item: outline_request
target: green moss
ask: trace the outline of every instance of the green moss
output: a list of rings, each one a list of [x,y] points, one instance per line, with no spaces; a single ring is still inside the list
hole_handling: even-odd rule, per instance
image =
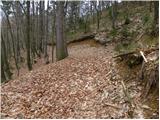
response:
[[[142,43],[144,47],[150,47],[155,46],[159,44],[159,37],[154,37],[146,35],[142,38]]]
[[[138,49],[138,44],[134,42],[130,42],[127,46],[122,43],[117,44],[116,48],[115,46],[115,51],[119,52],[120,53],[125,53],[130,52],[136,50],[137,47]]]

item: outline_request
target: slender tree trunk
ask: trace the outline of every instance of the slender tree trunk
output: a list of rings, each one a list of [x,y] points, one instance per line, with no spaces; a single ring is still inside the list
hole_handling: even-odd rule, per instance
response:
[[[59,60],[63,59],[68,56],[68,54],[65,40],[64,39],[64,2],[60,1],[57,1],[57,5],[56,20],[56,54],[57,60]]]
[[[35,45],[37,55],[40,59],[41,55],[40,47],[41,48],[40,46],[41,38],[40,36],[42,35],[39,35],[40,31],[40,26],[39,22],[40,24],[39,16],[38,12],[39,12],[38,4],[37,2],[36,11],[36,28],[35,32],[36,36],[36,47]]]
[[[18,1],[16,1],[15,5],[16,9],[15,7],[16,11],[15,16],[16,21],[16,25],[17,31],[16,30],[17,34],[17,42],[16,51],[17,55],[16,53],[17,59],[17,61],[20,62],[20,55],[21,57],[20,50],[20,43],[19,45],[20,41],[20,7]]]
[[[115,29],[115,9],[114,6],[115,8],[114,4],[114,2],[113,4],[111,0],[112,8],[112,29]]]
[[[30,52],[30,45],[31,47],[30,42],[30,1],[27,1],[27,17],[26,15],[27,19],[27,24],[26,28],[27,32],[26,30],[27,36],[26,46],[27,50],[27,65],[29,70],[32,70],[31,60],[30,55],[31,50]]]
[[[8,59],[6,55],[6,48],[5,43],[3,37],[3,35],[1,35],[1,39],[2,47],[3,52],[2,52],[4,60],[3,58],[3,60],[5,67],[4,71],[5,70],[6,71],[8,79],[11,79],[12,74],[10,70],[9,65]]]
[[[149,4],[149,9],[151,13],[152,11],[152,1],[150,1]]]
[[[39,48],[42,53],[44,53],[44,1],[40,1],[40,25],[39,23],[40,29],[40,44]]]
[[[39,56],[38,52],[37,51],[37,46],[36,42],[37,44],[36,39],[36,24],[39,24],[35,22],[35,3],[34,5],[35,1],[32,1],[32,10],[33,8],[32,13],[33,13],[32,18],[32,46],[31,44],[32,50],[32,54],[34,55],[32,55],[35,59],[35,55]],[[38,30],[38,29],[37,28],[37,30]]]
[[[159,1],[154,1],[154,19],[156,25],[159,21]]]
[[[47,51],[47,44],[49,36],[48,31],[49,33],[48,28],[48,22],[49,8],[49,0],[47,3],[47,9],[46,22],[46,33],[45,31],[46,34],[44,46],[44,52],[45,56],[44,54],[45,62],[47,65],[49,62],[49,57]]]
[[[100,14],[98,10],[97,11],[97,30],[99,30],[100,18],[100,16],[99,18]]]
[[[53,26],[52,29],[52,35],[53,33],[52,38],[52,64],[54,60],[54,39],[55,31],[55,23],[53,23],[54,25],[51,26]],[[55,21],[54,20],[54,22],[55,22]]]
[[[56,14],[55,9],[56,11],[55,6],[55,2],[53,5],[53,17],[52,21],[53,19],[52,24],[52,64],[54,60],[54,47],[55,41],[54,43],[55,39],[55,34],[56,30],[55,25]]]
[[[6,76],[5,75],[3,62],[2,58],[1,56],[1,65],[2,63],[1,68],[1,82],[7,81],[6,80]],[[0,55],[2,56],[2,54]]]
[[[100,20],[100,1],[96,1],[98,2],[98,7],[96,2],[95,7],[97,14],[96,12],[97,16],[97,30],[99,30]]]
[[[35,26],[35,21],[34,23],[35,18],[33,17],[35,17],[34,8],[34,1],[32,1],[32,14],[31,27],[31,41],[32,39],[31,44],[31,48],[33,59],[31,60],[35,59],[36,52],[35,48],[36,50],[35,43],[35,32],[34,34]],[[32,63],[33,63],[33,62],[32,61]]]
[[[11,37],[11,39],[13,47],[13,55],[15,62],[16,68],[19,76],[19,69],[16,56],[16,52],[15,45],[14,41],[15,41],[14,37],[11,26],[9,19],[9,17],[6,12],[4,12],[6,16],[9,29]]]
[[[4,82],[6,79],[5,73],[4,66],[3,54],[4,54],[2,50],[3,50],[2,48],[1,53],[1,82]]]

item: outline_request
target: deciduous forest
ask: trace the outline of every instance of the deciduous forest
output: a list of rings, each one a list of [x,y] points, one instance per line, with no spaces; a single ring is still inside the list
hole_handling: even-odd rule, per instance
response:
[[[47,119],[54,119],[59,118],[64,119],[68,118],[73,119],[122,119],[127,118],[131,119],[140,118],[159,118],[159,1],[109,1],[99,0],[95,1],[89,0],[73,1],[67,0],[63,1],[53,0],[38,1],[30,0],[24,0],[12,1],[2,0],[0,3],[0,13],[1,28],[0,32],[1,40],[1,109],[0,116],[4,119],[10,118],[29,119]]]

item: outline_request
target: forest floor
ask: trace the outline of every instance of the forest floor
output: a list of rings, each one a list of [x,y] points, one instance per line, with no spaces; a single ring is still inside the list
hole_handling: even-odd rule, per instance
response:
[[[152,98],[153,105],[149,102],[142,102],[141,97],[143,87],[140,80],[138,78],[139,71],[141,66],[138,66],[133,69],[128,68],[123,62],[119,63],[114,59],[112,58],[115,53],[114,49],[116,44],[111,43],[106,47],[101,45],[97,43],[93,40],[87,40],[85,41],[73,43],[68,46],[69,56],[63,60],[40,67],[4,84],[2,84],[1,89],[1,114],[3,118],[71,118],[137,118],[157,118],[158,116],[157,109],[159,108],[153,106],[158,106],[158,96],[154,97],[154,102]],[[131,97],[131,101],[129,101],[125,94],[125,91],[122,84],[123,82],[127,88],[128,92]]]

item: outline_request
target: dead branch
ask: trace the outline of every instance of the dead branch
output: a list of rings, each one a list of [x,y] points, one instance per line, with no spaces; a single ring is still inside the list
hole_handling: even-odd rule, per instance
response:
[[[144,55],[144,54],[141,50],[140,53],[143,58],[145,62],[148,62],[145,56]]]
[[[143,50],[139,50],[126,53],[120,54],[116,56],[112,57],[114,58],[126,56],[132,54],[137,53],[137,54],[141,51],[142,51],[147,54],[153,51],[158,50],[160,49],[158,48],[153,48],[151,49]]]
[[[123,91],[126,97],[127,97],[127,100],[130,104],[131,102],[131,97],[129,93],[128,94],[128,90],[123,81],[121,81],[122,87],[123,87]]]
[[[109,106],[113,107],[117,109],[122,109],[120,107],[110,103],[105,103],[105,106]]]

